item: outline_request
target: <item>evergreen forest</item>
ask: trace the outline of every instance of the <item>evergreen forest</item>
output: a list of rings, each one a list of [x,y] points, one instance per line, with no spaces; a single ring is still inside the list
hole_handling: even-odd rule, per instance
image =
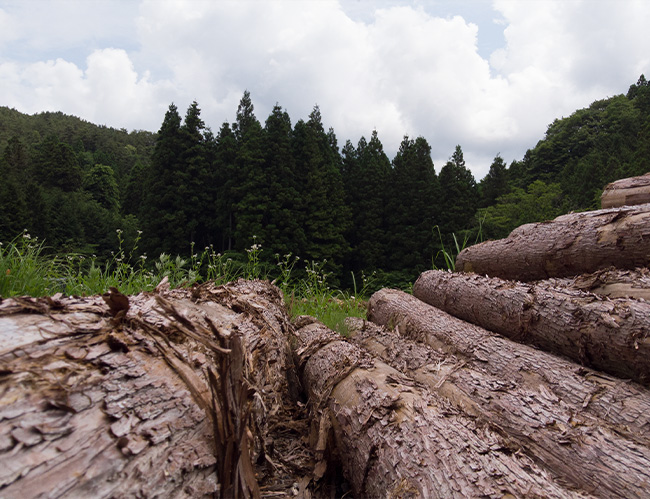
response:
[[[158,132],[117,130],[58,113],[28,115],[0,106],[0,241],[8,242],[25,233],[42,240],[48,253],[92,256],[99,261],[110,259],[122,244],[133,249],[132,258],[155,260],[160,254],[188,256],[204,247],[242,262],[251,250],[263,265],[299,257],[297,268],[308,262],[321,262],[335,285],[350,288],[355,275],[376,273],[378,286],[404,287],[426,269],[446,266],[445,256],[477,241],[504,237],[518,225],[553,218],[566,212],[599,208],[601,189],[612,180],[650,172],[650,87],[643,74],[627,93],[600,100],[548,125],[544,138],[509,166],[496,151],[488,174],[478,182],[466,166],[461,145],[456,146],[445,165],[433,165],[430,145],[424,137],[404,137],[393,159],[385,154],[378,132],[340,144],[333,129],[325,129],[318,105],[307,117],[294,123],[283,108],[277,104],[263,123],[256,117],[249,92],[243,94],[232,123],[223,123],[215,133],[202,119],[198,102],[193,102],[183,115],[173,103],[169,106]]]

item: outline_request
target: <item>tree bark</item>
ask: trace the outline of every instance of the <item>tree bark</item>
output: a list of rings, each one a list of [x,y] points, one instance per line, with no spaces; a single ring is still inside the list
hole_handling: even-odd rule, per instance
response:
[[[340,458],[356,497],[572,497],[579,495],[556,482],[527,456],[515,453],[506,440],[489,428],[476,423],[475,419],[459,413],[441,398],[420,387],[409,378],[382,362],[372,359],[369,354],[348,342],[319,323],[313,323],[297,330],[299,365],[303,366],[303,382],[309,393],[321,442],[327,442],[326,433],[331,427]]]
[[[642,299],[650,302],[650,268],[639,268],[632,270],[623,270],[610,267],[610,268],[569,278],[553,278],[536,282],[541,286],[564,287],[593,293],[611,298],[625,298]]]
[[[396,328],[403,337],[424,343],[447,354],[455,355],[460,361],[470,364],[502,382],[504,386],[517,386],[536,392],[535,398],[541,400],[549,398],[579,414],[583,414],[602,419],[622,435],[646,447],[650,446],[650,396],[647,388],[631,382],[626,382],[575,364],[557,356],[512,341],[479,327],[456,318],[399,290],[382,289],[370,298],[368,317],[376,324]]]
[[[554,288],[533,284],[527,284],[476,275],[433,270],[422,273],[412,288],[415,297],[454,316],[519,342],[532,344],[546,351],[565,356],[583,365],[623,378],[629,378],[644,384],[650,384],[650,302],[625,299],[605,299],[595,294],[564,288]]]
[[[563,215],[551,221],[524,225],[517,228],[505,239],[484,242],[464,249],[456,259],[456,270],[488,275],[512,280],[527,281],[589,273],[612,266],[623,269],[646,267],[650,264],[650,203],[638,206],[615,208]]]
[[[607,208],[634,205],[650,203],[650,172],[645,175],[618,180],[609,184],[605,187],[601,197],[601,208]]]
[[[425,344],[415,342],[377,325],[358,319],[348,319],[347,324],[354,343],[415,380],[450,402],[462,413],[476,418],[493,431],[501,435],[517,453],[524,452],[563,483],[578,490],[593,491],[594,495],[609,497],[644,497],[647,493],[646,484],[649,478],[650,449],[620,435],[616,429],[600,418],[580,412],[576,412],[576,408],[560,403],[556,397],[530,386],[520,385],[485,371],[483,363],[464,361],[455,356],[441,353]],[[622,469],[640,470],[631,474],[621,473]]]
[[[282,422],[291,419],[292,390],[288,381],[293,364],[288,351],[286,314],[281,313],[281,297],[276,289],[260,282],[239,282],[219,288],[209,285],[187,290],[164,290],[127,298],[115,290],[101,298],[3,299],[0,306],[0,497],[198,497],[210,494],[225,497],[259,497],[279,487],[289,492],[296,478],[296,468],[307,469],[309,451],[282,435]],[[276,454],[289,444],[295,447],[294,457],[283,461]],[[307,421],[294,421],[294,425],[308,427]]]

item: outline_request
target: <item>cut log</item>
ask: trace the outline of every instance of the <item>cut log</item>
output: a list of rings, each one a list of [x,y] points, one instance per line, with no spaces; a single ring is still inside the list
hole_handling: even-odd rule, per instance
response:
[[[310,474],[307,445],[300,452],[294,438],[282,437],[282,421],[289,422],[292,396],[287,373],[293,366],[286,342],[286,315],[275,313],[282,304],[280,293],[265,283],[244,281],[219,288],[204,286],[189,290],[166,290],[127,298],[115,290],[102,297],[78,298],[9,299],[0,304],[0,497],[182,497],[221,496],[258,497],[277,487],[290,494],[299,467]],[[295,449],[284,462],[278,458],[277,451],[290,444]],[[219,303],[240,303],[238,312]],[[295,424],[308,428],[306,420]]]
[[[569,278],[553,278],[535,282],[539,285],[544,286],[570,288],[594,293],[612,298],[630,298],[650,301],[650,268],[640,268],[632,270],[622,270],[611,267],[603,270],[588,274],[583,274]]]
[[[618,180],[609,184],[605,187],[601,197],[601,208],[607,208],[643,204],[650,203],[650,172],[645,175]]]
[[[510,448],[517,448],[516,453],[524,452],[541,466],[547,469],[563,483],[580,490],[590,491],[599,496],[628,498],[646,496],[650,473],[650,449],[619,434],[617,429],[600,418],[586,414],[578,408],[562,403],[551,393],[534,386],[520,384],[485,371],[485,362],[464,361],[452,355],[441,353],[425,344],[412,341],[382,327],[360,319],[347,319],[347,323],[353,342],[446,399],[463,413],[474,417],[507,440]],[[630,475],[623,470],[636,470]]]
[[[484,373],[499,379],[508,386],[520,386],[537,392],[536,399],[549,398],[569,407],[577,414],[584,414],[603,419],[620,434],[645,446],[650,446],[650,397],[648,389],[634,383],[625,381],[579,366],[572,362],[526,345],[520,344],[454,317],[399,290],[383,289],[373,294],[369,302],[369,319],[378,324],[397,329],[402,336],[428,345],[443,352],[457,356],[460,360],[481,368]]]
[[[629,378],[644,384],[650,383],[650,302],[625,299],[605,299],[599,295],[565,288],[554,288],[468,274],[433,270],[422,273],[412,288],[415,297],[454,316],[519,342],[529,343],[549,352],[565,356],[581,364],[623,378]]]
[[[332,429],[340,458],[356,497],[424,497],[428,498],[477,497],[573,497],[579,496],[556,482],[527,456],[515,453],[500,435],[457,411],[442,399],[419,387],[410,379],[386,364],[372,359],[368,354],[317,322],[303,327],[297,331],[298,345],[297,354],[303,367],[303,382],[309,393],[321,442],[327,442],[328,427]]]
[[[638,267],[647,267],[650,263],[650,203],[639,206],[616,208],[564,215],[551,221],[524,225],[517,228],[505,239],[484,242],[464,249],[456,258],[456,271],[473,272],[512,280],[527,281],[589,273],[612,266],[623,269],[634,269]]]

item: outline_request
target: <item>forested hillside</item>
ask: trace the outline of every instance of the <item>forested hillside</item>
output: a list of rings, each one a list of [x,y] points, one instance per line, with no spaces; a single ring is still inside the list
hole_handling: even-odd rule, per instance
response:
[[[430,157],[431,148],[425,137],[405,137],[392,161],[385,153],[377,131],[340,147],[333,129],[325,130],[318,106],[305,118],[294,123],[278,104],[262,124],[256,116],[249,93],[243,95],[232,124],[223,123],[215,134],[202,119],[199,105],[194,101],[183,117],[171,103],[158,132],[114,130],[55,112],[29,116],[8,108],[0,108],[0,241],[9,241],[25,229],[56,253],[75,252],[105,258],[118,248],[118,228],[124,245],[132,245],[142,230],[137,251],[155,258],[161,253],[187,255],[193,250],[211,247],[217,252],[231,251],[234,259],[254,247],[262,262],[274,263],[290,253],[303,261],[326,261],[326,269],[345,286],[352,272],[377,270],[387,286],[412,281],[419,271],[443,264],[442,243],[449,251],[455,242],[501,237],[520,224],[552,218],[567,211],[598,208],[600,191],[611,180],[650,172],[650,87],[642,75],[626,94],[601,100],[549,125],[544,139],[509,167],[497,153],[486,177],[478,183],[466,166],[460,144],[450,154],[450,159],[437,170]]]

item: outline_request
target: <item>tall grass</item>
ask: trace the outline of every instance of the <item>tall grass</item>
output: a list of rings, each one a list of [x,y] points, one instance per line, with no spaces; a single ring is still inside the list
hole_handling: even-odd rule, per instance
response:
[[[291,316],[312,315],[333,329],[346,334],[344,319],[350,316],[364,317],[366,308],[364,298],[373,279],[362,274],[358,290],[356,276],[352,276],[355,286],[353,293],[331,289],[328,283],[329,274],[324,270],[326,262],[305,261],[304,270],[296,270],[300,258],[290,255],[276,256],[276,265],[265,264],[261,259],[261,246],[254,242],[244,255],[233,253],[219,254],[211,246],[195,253],[194,244],[189,259],[161,253],[154,262],[147,264],[147,254],[138,256],[139,233],[132,248],[128,250],[123,247],[122,231],[117,229],[118,249],[107,262],[100,264],[96,257],[71,254],[60,256],[46,255],[43,243],[30,236],[26,231],[9,243],[0,244],[0,297],[52,295],[59,292],[68,295],[94,295],[106,292],[109,287],[115,287],[125,294],[136,294],[142,291],[152,291],[163,278],[167,277],[172,287],[186,287],[198,282],[211,280],[220,285],[240,278],[272,280],[283,291]]]
[[[435,225],[432,230],[437,230],[439,241],[440,239],[441,248],[432,260],[432,268],[439,270],[435,263],[441,254],[445,263],[446,270],[455,271],[455,264],[456,258],[461,251],[466,248],[470,237],[471,231],[465,231],[461,244],[455,233],[452,233],[453,245],[452,249],[448,250],[445,246],[439,225]],[[478,217],[478,230],[473,245],[483,241],[482,226],[486,216],[484,213],[483,218]]]
[[[40,296],[52,294],[60,290],[62,286],[62,276],[61,271],[66,265],[60,257],[46,259],[42,255],[44,247],[36,238],[32,238],[28,232],[24,232],[9,243],[0,243],[0,296],[4,297],[20,295]]]

